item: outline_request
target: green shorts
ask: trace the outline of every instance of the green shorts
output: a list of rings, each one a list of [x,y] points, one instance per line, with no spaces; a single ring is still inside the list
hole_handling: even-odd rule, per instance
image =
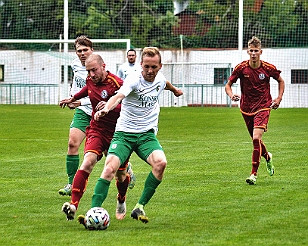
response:
[[[121,132],[119,131],[115,133],[109,147],[108,154],[112,154],[118,156],[120,160],[121,165],[128,159],[133,151],[143,160],[147,163],[147,159],[152,152],[156,150],[163,150],[162,147],[156,137],[153,130],[142,133],[133,133]]]
[[[70,128],[75,128],[79,129],[84,132],[86,132],[86,127],[90,125],[91,117],[83,111],[77,108],[75,110],[74,116],[71,123]]]

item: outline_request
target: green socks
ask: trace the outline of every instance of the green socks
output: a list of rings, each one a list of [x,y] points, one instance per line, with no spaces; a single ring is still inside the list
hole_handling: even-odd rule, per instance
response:
[[[94,193],[92,197],[92,203],[91,207],[101,207],[102,205],[102,204],[106,198],[109,190],[110,182],[110,181],[100,178],[99,178],[94,189]]]
[[[92,197],[92,202],[91,207],[101,207],[108,194],[110,183],[110,181],[100,178],[99,178],[94,189],[94,193]],[[161,182],[161,181],[156,179],[152,172],[150,172],[145,182],[144,189],[140,198],[138,202],[138,204],[142,206],[142,207],[148,203],[154,194],[156,189]]]
[[[68,177],[68,183],[71,184],[72,184],[74,177],[78,169],[79,165],[79,160],[80,162],[79,155],[67,155],[66,158],[66,169]]]
[[[138,203],[144,206],[145,205],[148,203],[154,194],[156,189],[161,182],[161,181],[156,179],[152,172],[150,172],[145,182],[144,189]]]

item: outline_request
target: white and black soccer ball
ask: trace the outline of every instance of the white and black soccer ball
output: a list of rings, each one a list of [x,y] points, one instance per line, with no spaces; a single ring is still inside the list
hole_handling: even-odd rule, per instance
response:
[[[90,230],[106,230],[110,223],[110,217],[106,209],[105,209],[101,207],[95,207],[93,208],[92,208],[86,213],[85,218],[85,227]]]

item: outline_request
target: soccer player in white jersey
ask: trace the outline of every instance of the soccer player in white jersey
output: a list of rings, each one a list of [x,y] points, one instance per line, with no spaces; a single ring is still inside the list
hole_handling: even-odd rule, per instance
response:
[[[116,129],[108,151],[104,169],[96,184],[92,198],[92,207],[101,207],[108,194],[110,183],[121,164],[135,151],[137,155],[153,168],[146,179],[143,192],[138,202],[132,211],[131,218],[147,223],[148,219],[144,211],[144,206],[150,201],[162,179],[167,163],[166,157],[160,144],[156,136],[158,129],[158,120],[160,109],[158,100],[159,96],[164,89],[170,89],[173,93],[181,91],[175,87],[166,86],[166,80],[162,73],[158,72],[162,67],[160,51],[154,47],[147,47],[143,49],[141,60],[142,71],[131,74],[127,77],[123,85],[116,94],[108,100],[104,108],[95,113],[94,119],[97,120],[107,114],[121,102],[122,104],[121,112],[116,125]],[[81,224],[85,224],[85,217],[81,215],[77,218]]]
[[[66,195],[70,196],[72,192],[72,185],[73,179],[78,169],[80,160],[79,155],[79,148],[86,135],[85,132],[87,127],[90,123],[92,111],[91,103],[89,97],[87,97],[76,101],[67,105],[71,109],[76,109],[71,123],[69,132],[68,149],[66,157],[66,170],[68,178],[68,183],[63,188],[59,190],[59,195]],[[85,61],[93,52],[93,45],[91,40],[87,37],[82,35],[76,38],[74,45],[75,51],[78,57],[73,60],[71,66],[74,75],[72,84],[70,94],[73,95],[80,91],[86,84],[86,80],[88,73],[85,67]]]
[[[140,71],[141,69],[140,63],[136,63],[136,56],[137,58],[136,51],[133,49],[131,49],[127,51],[127,62],[120,65],[117,72],[117,76],[121,78],[124,81],[129,74]]]

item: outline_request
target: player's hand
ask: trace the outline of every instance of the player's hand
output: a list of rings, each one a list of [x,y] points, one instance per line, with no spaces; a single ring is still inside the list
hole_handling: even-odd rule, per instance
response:
[[[181,89],[177,88],[175,88],[177,89],[173,92],[176,97],[178,97],[182,95],[183,95],[183,91]]]
[[[277,98],[273,100],[271,105],[270,108],[275,110],[279,107],[281,100],[282,99]]]
[[[81,106],[81,102],[79,101],[73,101],[75,102],[68,103],[67,106],[68,108],[73,109],[78,108],[76,107]]]
[[[240,96],[236,94],[233,94],[231,98],[232,101],[239,101],[240,100]]]
[[[60,101],[59,105],[61,108],[65,108],[65,106],[67,106],[70,102],[71,104],[71,98],[67,99],[64,99]]]
[[[108,112],[103,110],[101,110],[97,111],[94,115],[94,120],[99,121],[100,118],[105,116]]]
[[[100,101],[95,108],[97,111],[102,110],[104,107],[106,103],[105,101]]]

